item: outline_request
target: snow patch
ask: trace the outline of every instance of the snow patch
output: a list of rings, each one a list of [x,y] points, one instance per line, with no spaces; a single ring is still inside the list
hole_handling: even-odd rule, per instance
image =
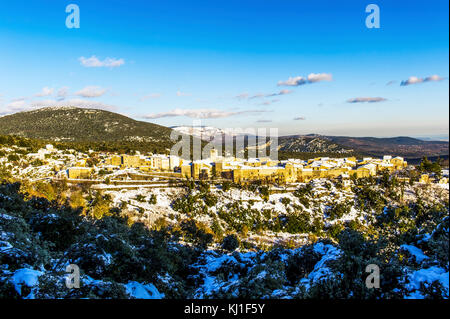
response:
[[[11,279],[16,291],[21,295],[22,293],[22,289],[23,285],[24,285],[31,288],[36,286],[39,282],[39,278],[43,273],[39,271],[28,268],[23,268],[16,270]],[[24,299],[33,299],[33,293],[31,293]]]
[[[164,294],[160,293],[157,289],[153,284],[147,284],[145,285],[135,281],[130,281],[129,283],[125,285],[126,291],[130,296],[135,298],[138,299],[162,299],[164,298]]]

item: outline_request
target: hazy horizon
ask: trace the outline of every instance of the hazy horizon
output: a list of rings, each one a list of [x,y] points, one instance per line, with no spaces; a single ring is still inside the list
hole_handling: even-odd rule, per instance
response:
[[[312,131],[311,132],[305,131],[307,132],[296,132],[289,134],[284,134],[280,133],[279,136],[300,135],[321,135],[338,136],[361,137],[389,138],[402,137],[410,137],[426,141],[449,141],[449,133],[439,134],[416,134],[406,135],[402,134],[396,135],[374,135],[340,134],[328,134],[320,133]],[[182,125],[167,125],[168,128],[185,127],[212,127],[218,129],[226,130],[239,129],[247,129],[244,127],[220,127],[212,125],[204,124],[195,124],[204,121],[203,119],[198,119],[190,123]],[[125,114],[117,112],[110,110],[105,110],[98,108],[92,107],[94,108],[86,108],[88,109],[94,109],[116,113],[133,119],[139,121],[150,123],[159,124],[154,121],[145,120]],[[62,107],[41,107],[27,110],[19,111],[13,113],[7,114],[0,114],[0,117],[16,114],[23,112],[33,111],[37,111],[41,109],[56,108],[70,108],[74,106],[64,106]],[[267,129],[274,127],[267,123]],[[251,128],[257,129],[255,126]]]

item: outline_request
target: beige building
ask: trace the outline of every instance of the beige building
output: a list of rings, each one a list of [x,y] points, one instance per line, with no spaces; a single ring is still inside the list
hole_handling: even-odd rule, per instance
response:
[[[71,167],[67,169],[67,177],[70,179],[89,179],[91,175],[92,171],[92,168],[80,167]]]

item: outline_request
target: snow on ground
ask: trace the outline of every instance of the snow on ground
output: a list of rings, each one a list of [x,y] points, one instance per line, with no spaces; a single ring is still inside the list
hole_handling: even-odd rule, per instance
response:
[[[15,271],[12,275],[9,280],[13,285],[18,294],[22,296],[25,299],[35,299],[39,288],[39,277],[43,275],[45,272],[27,268],[22,268]],[[124,287],[126,292],[130,297],[138,299],[162,299],[166,296],[157,289],[152,283],[140,283],[135,281],[131,281],[124,285]],[[101,287],[107,285],[108,283],[101,280],[96,280],[88,276],[82,276],[81,281],[83,286]],[[27,287],[31,289],[28,295],[24,295],[23,287]],[[55,278],[56,281],[64,280],[64,276],[59,278]]]
[[[442,188],[448,190],[449,190],[449,183],[445,183],[447,184],[443,183],[441,184],[442,183],[437,184],[435,184]]]
[[[414,290],[406,299],[422,299],[425,297],[417,290],[421,287],[421,283],[426,283],[430,284],[436,280],[441,283],[443,287],[447,290],[447,294],[449,290],[449,272],[442,268],[437,266],[435,266],[425,269],[420,269],[412,272],[408,274],[409,284],[405,285],[408,290]]]
[[[39,282],[39,278],[43,273],[39,271],[27,268],[23,268],[16,270],[11,278],[11,282],[12,282],[18,294],[22,296],[22,290],[23,286],[31,288],[37,286]],[[29,295],[24,297],[26,299],[34,299],[34,294],[32,290]]]
[[[138,189],[122,189],[117,191],[113,190],[108,190],[104,192],[112,197],[113,206],[118,207],[122,207],[123,203],[127,203],[127,209],[132,210],[141,211],[141,217],[150,223],[153,223],[161,217],[165,218],[169,222],[174,222],[173,218],[179,215],[179,213],[172,209],[171,205],[174,199],[178,196],[180,196],[180,188],[145,188],[143,187]],[[149,202],[152,195],[156,195],[156,204],[152,204]],[[137,197],[141,197],[139,201]]]
[[[138,282],[134,281],[130,281],[129,283],[125,285],[126,291],[131,297],[138,299],[162,299],[164,298],[164,294],[160,293],[157,289],[153,284],[142,284]]]
[[[215,252],[211,251],[204,254],[204,260],[200,263],[193,266],[199,269],[200,277],[203,281],[203,284],[199,287],[195,293],[195,298],[204,298],[212,295],[212,294],[221,290],[226,291],[234,285],[239,284],[239,277],[236,273],[232,277],[225,281],[216,277],[215,272],[227,263],[237,265],[238,267],[250,269],[255,260],[257,254],[253,252],[241,253],[237,253],[238,259],[235,256],[226,254],[220,255]]]
[[[422,252],[422,250],[416,247],[411,245],[404,244],[400,246],[400,247],[406,250],[413,256],[414,256],[417,262],[420,263],[424,260],[429,258]]]
[[[246,269],[249,274],[256,265],[264,265],[267,253],[258,253],[252,252],[227,254],[221,255],[215,252],[210,251],[205,253],[202,261],[193,266],[199,269],[201,279],[203,283],[197,290],[195,294],[195,298],[206,298],[213,295],[218,292],[223,291],[233,292],[236,286],[239,284],[240,280],[238,273],[228,273],[229,278],[225,278],[218,272],[220,268],[231,264],[233,269]],[[321,259],[317,262],[313,270],[307,278],[303,278],[299,284],[307,289],[312,285],[320,281],[335,275],[327,265],[331,260],[335,260],[340,257],[342,252],[337,248],[329,244],[317,243],[314,247],[314,251],[321,255]],[[282,262],[286,262],[291,255],[301,252],[301,248],[293,250],[286,249],[279,256]],[[257,281],[266,279],[267,276],[277,276],[263,269],[256,274],[253,280]],[[288,290],[283,289],[272,292],[272,297],[276,297],[289,298]]]
[[[322,257],[319,262],[315,265],[314,269],[308,276],[308,277],[301,280],[301,284],[305,285],[307,290],[312,285],[317,283],[322,280],[326,279],[333,275],[333,273],[327,265],[328,262],[338,259],[341,255],[342,251],[335,247],[329,244],[325,245],[323,243],[319,243],[314,246],[314,251],[322,255]]]

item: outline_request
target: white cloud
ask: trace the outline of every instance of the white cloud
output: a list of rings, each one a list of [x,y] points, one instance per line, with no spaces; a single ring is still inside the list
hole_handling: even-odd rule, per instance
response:
[[[352,98],[347,100],[348,103],[373,103],[386,101],[387,99],[380,97],[359,97],[355,98]]]
[[[292,120],[297,120],[295,121],[300,120],[306,120],[306,118],[302,116],[298,117],[296,117]]]
[[[0,109],[0,115],[11,114],[11,113],[20,112],[26,110],[28,107],[28,103],[24,100],[26,99],[17,99],[19,100],[14,100],[7,104],[4,108]]]
[[[299,86],[301,85],[314,83],[324,81],[332,81],[332,74],[324,73],[310,73],[306,78],[302,76],[293,77],[289,77],[289,79],[285,81],[280,81],[278,82],[278,86]]]
[[[53,88],[45,87],[38,93],[34,95],[37,97],[40,97],[49,96],[53,94],[54,90]]]
[[[290,90],[284,89],[282,90],[277,93],[275,93],[267,95],[267,97],[279,96],[289,94],[293,92]]]
[[[258,120],[255,122],[260,123],[268,123],[272,122],[272,120],[268,120],[260,119],[262,120]]]
[[[444,80],[444,78],[437,75],[431,75],[433,76],[426,77],[424,80],[424,82],[427,82],[440,81]]]
[[[213,118],[223,118],[246,113],[257,113],[268,112],[263,110],[251,110],[245,111],[231,112],[214,109],[180,109],[178,108],[173,110],[166,112],[151,114],[143,116],[144,118],[149,119],[153,119],[169,117],[173,117],[184,116],[192,118],[204,119]]]
[[[421,83],[428,82],[437,82],[446,79],[437,75],[432,75],[424,78],[420,78],[413,76],[410,77],[406,80],[402,81],[400,85],[402,86],[406,86],[408,85]]]
[[[332,81],[332,75],[330,74],[322,73],[318,74],[312,73],[308,75],[308,82],[311,83],[319,82],[324,81]]]
[[[123,58],[119,59],[111,58],[108,57],[103,60],[98,59],[95,55],[94,55],[89,58],[81,57],[80,56],[79,60],[82,66],[87,67],[108,67],[112,68],[121,66],[126,63],[125,62]]]
[[[402,81],[400,85],[403,86],[414,84],[421,83],[423,82],[423,79],[413,76],[412,76],[407,79],[409,80]]]
[[[304,77],[300,76],[296,76],[298,77],[289,77],[289,79],[285,81],[280,81],[278,82],[278,86],[297,86],[302,85],[307,83],[307,81]]]
[[[262,93],[259,93],[249,97],[249,99],[263,98],[268,97],[272,97],[284,95],[292,93],[292,91],[290,90],[284,89],[280,91],[279,92],[266,94]]]
[[[88,86],[75,93],[76,95],[87,98],[98,97],[103,95],[108,91],[98,86]]]
[[[22,100],[19,100],[13,101],[8,104],[7,103],[7,107],[14,108],[22,108],[26,106],[27,104],[27,102],[26,101],[21,99]]]

